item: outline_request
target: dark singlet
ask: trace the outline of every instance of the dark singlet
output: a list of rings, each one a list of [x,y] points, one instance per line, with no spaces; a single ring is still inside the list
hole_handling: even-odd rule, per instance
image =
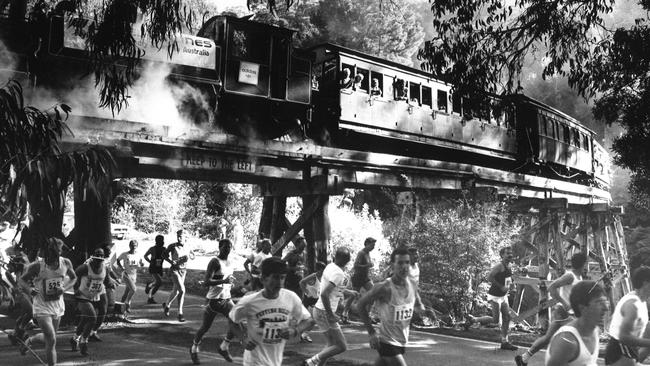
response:
[[[510,268],[506,266],[505,270],[500,272],[495,275],[496,282],[502,286],[505,286],[505,279],[512,276],[512,272]],[[489,289],[488,294],[493,296],[500,297],[507,295],[507,291],[502,291],[501,288],[496,286],[493,283]]]
[[[149,269],[153,270],[157,270],[162,269],[164,260],[164,256],[165,248],[164,246],[158,247],[159,246],[155,246],[151,248],[151,258],[149,266]]]

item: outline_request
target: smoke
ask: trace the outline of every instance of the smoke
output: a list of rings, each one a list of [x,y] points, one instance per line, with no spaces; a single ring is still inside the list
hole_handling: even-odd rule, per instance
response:
[[[93,78],[89,76],[78,79],[72,83],[73,88],[67,89],[50,89],[36,88],[30,97],[30,103],[38,108],[46,110],[59,103],[64,103],[70,106],[74,115],[102,118],[169,126],[171,138],[179,136],[191,128],[200,128],[207,129],[211,125],[210,116],[211,107],[208,98],[202,91],[183,81],[170,81],[171,64],[149,63],[132,86],[127,91],[128,106],[114,113],[108,108],[99,108],[99,93],[95,87]]]

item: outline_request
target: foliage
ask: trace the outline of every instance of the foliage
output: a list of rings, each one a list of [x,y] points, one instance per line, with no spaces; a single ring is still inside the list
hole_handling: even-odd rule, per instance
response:
[[[114,163],[109,151],[96,148],[65,152],[60,148],[59,143],[62,136],[69,131],[64,121],[70,111],[69,107],[64,104],[55,105],[50,110],[42,111],[24,104],[23,91],[20,85],[14,81],[10,81],[0,89],[0,163],[0,214],[3,218],[16,221],[28,212],[28,204],[31,209],[31,214],[43,219],[36,225],[41,229],[38,235],[60,235],[60,223],[57,230],[47,222],[49,216],[45,213],[63,212],[67,187],[75,180],[83,190],[89,183],[106,186]],[[38,241],[29,244],[37,245]]]
[[[464,200],[449,200],[451,201],[428,202],[422,203],[421,213],[416,221],[400,220],[402,225],[387,226],[393,233],[397,230],[402,232],[401,237],[397,238],[390,235],[392,240],[400,240],[405,244],[417,247],[420,253],[421,282],[431,284],[433,291],[451,313],[458,316],[466,312],[465,306],[476,302],[484,294],[478,284],[485,281],[490,269],[499,259],[498,250],[504,246],[512,245],[521,228],[519,224],[510,220],[508,214],[508,206],[502,202],[490,203],[475,203]]]
[[[631,230],[627,230],[625,234],[629,260],[630,260],[630,269],[636,268],[642,265],[650,266],[650,228],[644,227],[638,227]]]
[[[376,0],[320,0],[320,14],[326,32],[324,38],[333,43],[373,55],[408,65],[411,65],[411,56],[416,53],[424,38],[424,34],[415,5],[403,0],[384,2]]]

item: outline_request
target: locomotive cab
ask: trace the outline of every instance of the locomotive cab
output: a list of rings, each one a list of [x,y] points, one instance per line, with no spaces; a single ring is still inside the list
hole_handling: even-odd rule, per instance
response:
[[[289,132],[304,136],[304,129],[309,119],[311,64],[309,59],[292,48],[292,38],[294,31],[269,25],[227,16],[216,16],[207,21],[198,33],[199,37],[212,39],[221,50],[216,65],[219,79],[222,83],[217,102],[217,112],[216,121],[229,132],[242,136],[266,139],[279,137]]]

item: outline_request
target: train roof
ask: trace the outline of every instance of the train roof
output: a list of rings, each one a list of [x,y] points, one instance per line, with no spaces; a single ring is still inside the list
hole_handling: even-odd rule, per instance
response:
[[[396,62],[385,59],[342,46],[331,43],[324,43],[309,48],[308,51],[312,52],[321,49],[325,49],[337,52],[343,54],[351,55],[384,65],[400,69],[406,72],[417,74],[426,78],[438,81],[442,83],[451,85],[452,84],[440,78],[436,77],[432,74],[426,71],[412,67]]]

